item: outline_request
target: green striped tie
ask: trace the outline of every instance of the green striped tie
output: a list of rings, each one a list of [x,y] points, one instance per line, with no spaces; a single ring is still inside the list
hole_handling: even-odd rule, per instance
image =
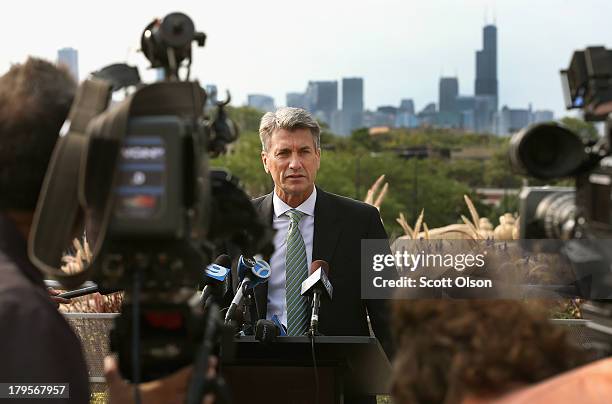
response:
[[[286,269],[286,291],[287,313],[287,327],[289,336],[296,336],[304,334],[307,330],[308,326],[308,303],[306,298],[300,295],[302,282],[307,278],[308,272],[306,249],[304,241],[299,229],[299,222],[306,214],[294,209],[285,212],[291,221],[289,226],[287,238]]]

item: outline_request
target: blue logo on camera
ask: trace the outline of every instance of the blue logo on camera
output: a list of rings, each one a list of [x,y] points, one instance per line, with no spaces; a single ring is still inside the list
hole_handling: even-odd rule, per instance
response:
[[[217,264],[212,264],[207,266],[205,271],[206,275],[217,280],[222,281],[225,279],[229,272],[229,269]]]

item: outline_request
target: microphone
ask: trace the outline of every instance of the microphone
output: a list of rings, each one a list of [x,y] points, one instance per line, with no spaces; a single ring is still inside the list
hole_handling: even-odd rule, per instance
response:
[[[311,336],[318,335],[319,311],[321,297],[331,300],[333,293],[333,288],[328,277],[329,269],[329,265],[326,261],[320,260],[316,260],[312,262],[309,272],[309,277],[303,281],[301,289],[301,296],[312,296],[312,312],[309,332]]]
[[[243,300],[245,291],[267,281],[271,273],[271,267],[266,261],[258,259],[258,260],[241,256],[238,263],[238,275],[240,282],[233,300],[226,314],[225,323],[229,324],[233,319],[237,308]]]
[[[265,319],[261,319],[257,321],[255,328],[255,339],[263,343],[270,343],[274,341],[281,333],[279,328],[274,321]]]
[[[205,305],[208,300],[211,296],[218,300],[221,285],[224,283],[231,270],[231,259],[227,254],[223,254],[218,256],[214,263],[207,266],[204,271],[204,275],[201,283],[205,285],[200,296],[200,301],[202,305]]]
[[[82,288],[68,291],[58,294],[57,297],[63,298],[70,299],[98,292],[99,293],[105,295],[119,291],[123,289],[115,289],[117,288],[100,290],[98,285],[94,284],[93,285],[84,287]]]

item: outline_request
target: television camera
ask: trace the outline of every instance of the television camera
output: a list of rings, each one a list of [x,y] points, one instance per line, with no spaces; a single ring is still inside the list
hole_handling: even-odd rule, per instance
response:
[[[612,298],[611,277],[612,250],[610,246],[612,229],[612,51],[601,47],[589,47],[573,54],[569,67],[561,72],[562,84],[567,109],[581,109],[586,121],[605,122],[605,133],[601,139],[587,139],[561,124],[552,122],[529,126],[513,136],[510,143],[509,157],[515,171],[544,180],[549,180],[570,177],[575,178],[575,187],[524,187],[519,195],[520,238],[527,249],[548,252],[562,251],[571,263],[578,279],[579,295],[592,298]]]
[[[204,310],[193,295],[203,270],[221,245],[232,244],[251,256],[270,245],[269,229],[259,219],[247,196],[229,172],[209,169],[208,158],[224,152],[227,145],[238,138],[237,126],[228,118],[225,108],[230,99],[217,103],[214,117],[205,113],[207,94],[197,81],[189,81],[193,42],[203,47],[206,35],[196,31],[192,20],[183,13],[173,13],[149,23],[141,36],[142,51],[153,67],[163,69],[165,80],[147,85],[140,83],[137,69],[123,65],[112,65],[95,73],[81,84],[51,160],[41,193],[29,242],[30,259],[43,271],[60,281],[68,289],[75,288],[90,278],[102,290],[124,290],[124,303],[111,335],[111,349],[117,353],[123,376],[135,383],[159,378],[194,362],[194,358],[205,364],[224,328],[217,309]],[[84,229],[92,246],[93,262],[81,272],[71,275],[60,271],[62,257],[74,236]],[[111,94],[124,88],[127,94],[122,102],[111,103]],[[201,398],[207,389],[200,386],[190,393]]]

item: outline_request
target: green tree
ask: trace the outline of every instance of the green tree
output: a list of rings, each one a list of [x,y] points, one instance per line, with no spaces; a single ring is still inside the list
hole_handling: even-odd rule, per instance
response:
[[[516,188],[521,185],[521,177],[512,174],[507,157],[507,139],[428,128],[413,130],[395,130],[382,137],[370,138],[367,129],[356,130],[350,137],[342,138],[324,130],[322,134],[322,148],[321,167],[317,177],[317,184],[327,191],[361,200],[365,197],[367,190],[381,174],[385,174],[390,189],[381,207],[381,215],[390,236],[396,237],[404,233],[395,220],[401,211],[412,226],[421,210],[425,208],[425,220],[430,228],[438,227],[458,222],[461,214],[470,216],[462,196],[469,195],[481,216],[488,216],[496,222],[500,213],[484,206],[472,192],[473,187],[484,186]],[[211,166],[225,167],[241,180],[245,189],[251,197],[255,197],[270,192],[273,188],[273,182],[263,169],[260,156],[261,146],[257,130],[262,113],[248,108],[230,109],[230,115],[246,128],[227,154],[211,160]],[[405,160],[397,157],[395,150],[399,148],[424,145],[453,148],[477,145],[498,149],[491,159],[484,163],[467,160],[441,160],[437,159]],[[506,205],[512,211],[513,203],[510,199]]]
[[[571,117],[564,117],[559,121],[563,124],[569,129],[580,136],[584,141],[597,141],[599,137],[597,129],[592,122],[587,122],[583,120]]]
[[[451,161],[446,164],[446,172],[448,177],[460,182],[464,183],[473,188],[478,187],[483,187],[485,183],[484,175],[486,162],[478,160],[465,160],[461,160]]]
[[[243,132],[258,132],[259,128],[259,124],[264,112],[250,107],[226,107],[228,112],[228,116],[237,124],[240,131]]]
[[[508,154],[509,146],[507,142],[495,152],[490,160],[485,163],[484,179],[487,186],[495,188],[517,188],[521,186],[522,182],[521,176],[514,174],[513,171]]]
[[[261,144],[258,133],[252,132],[246,132],[241,134],[240,138],[231,147],[227,154],[211,160],[210,163],[211,167],[222,167],[228,169],[231,173],[239,178],[245,190],[250,196],[254,197],[265,194],[271,190],[273,186],[269,175],[265,173],[261,160]]]

